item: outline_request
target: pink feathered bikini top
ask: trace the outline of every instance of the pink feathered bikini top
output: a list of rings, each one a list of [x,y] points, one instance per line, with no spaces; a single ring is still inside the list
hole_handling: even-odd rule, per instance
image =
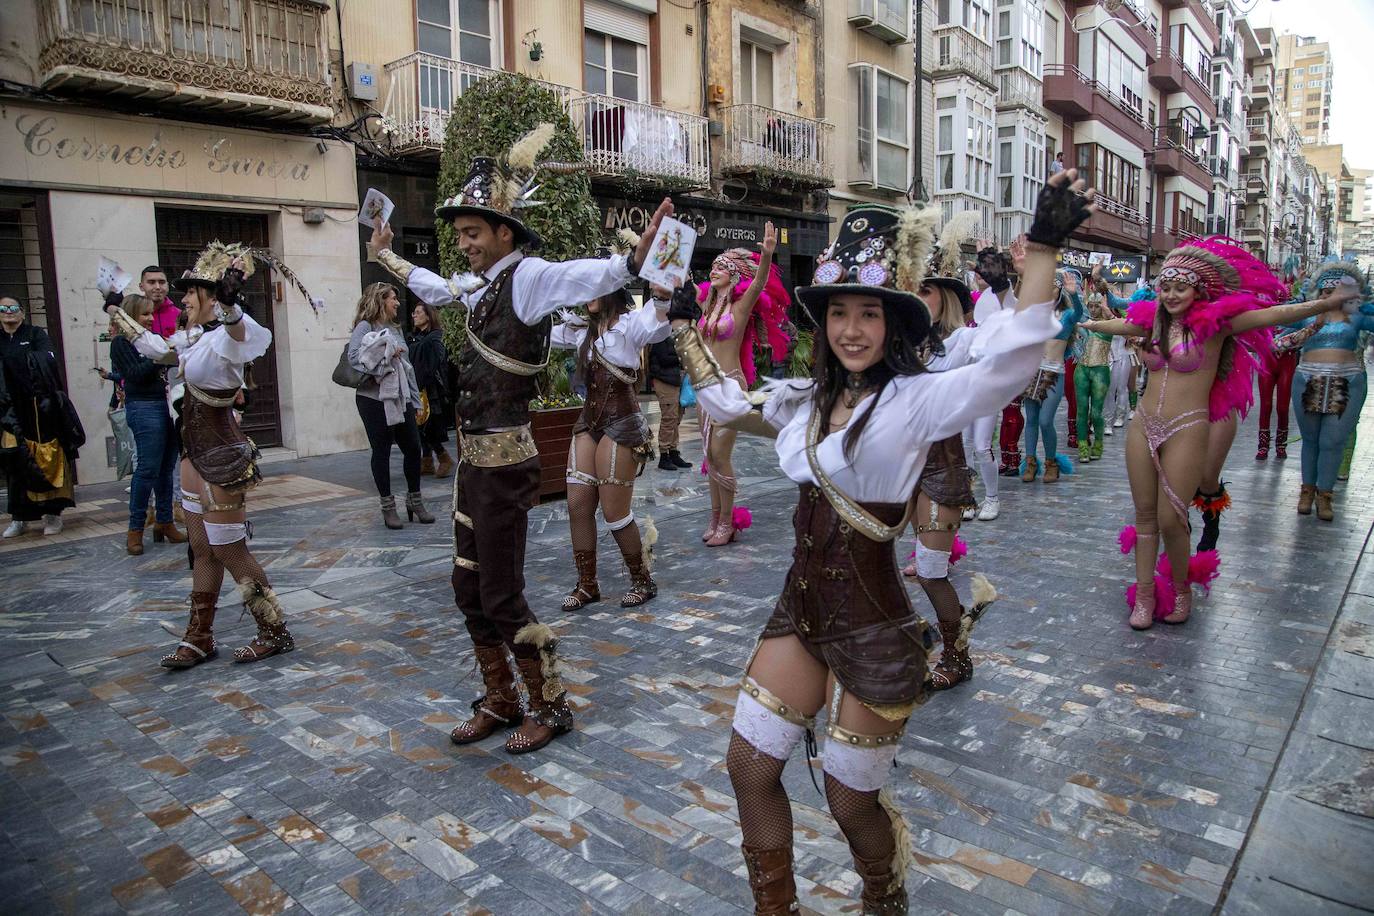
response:
[[[708,324],[707,316],[703,315],[699,320],[699,328],[706,337],[717,341],[731,339],[735,330],[735,322],[732,313],[727,309],[713,325]]]
[[[1170,358],[1167,365],[1170,370],[1185,373],[1197,371],[1203,364],[1205,357],[1205,342],[1201,343],[1182,343],[1170,349]],[[1167,366],[1163,354],[1156,350],[1143,350],[1139,353],[1142,364],[1151,372],[1159,371]]]

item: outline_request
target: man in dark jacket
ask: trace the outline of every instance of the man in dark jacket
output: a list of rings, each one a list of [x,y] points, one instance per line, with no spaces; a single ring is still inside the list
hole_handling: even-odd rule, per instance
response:
[[[680,393],[682,369],[673,341],[669,338],[652,345],[649,354],[649,373],[660,408],[661,417],[658,435],[659,457],[659,470],[687,469],[694,466],[683,459],[678,449],[681,414]],[[691,307],[694,314],[693,320],[700,316],[700,309],[696,302],[697,289],[695,283],[686,283],[674,292],[675,306],[678,300]]]

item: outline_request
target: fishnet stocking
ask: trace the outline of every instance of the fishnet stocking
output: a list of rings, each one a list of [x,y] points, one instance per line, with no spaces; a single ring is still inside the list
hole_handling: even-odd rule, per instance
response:
[[[957,591],[947,577],[936,579],[919,577],[918,580],[935,610],[939,620],[946,623],[960,621],[963,611]]]
[[[596,547],[596,524],[597,492],[596,488],[582,484],[569,483],[567,487],[567,500],[572,546],[575,551],[594,551]]]
[[[224,566],[214,555],[207,536],[202,515],[186,511],[185,520],[190,547],[193,557],[193,591],[218,595],[222,585]]]
[[[895,846],[892,821],[885,809],[878,802],[879,791],[860,791],[853,789],[826,773],[824,782],[828,805],[832,814],[845,836],[855,857],[871,861],[887,861],[891,859]]]
[[[266,588],[270,585],[264,570],[250,552],[247,540],[243,539],[227,545],[219,545],[212,548],[215,559],[227,570],[237,583],[255,582]]]
[[[737,802],[744,845],[756,849],[792,848],[793,823],[789,800],[781,780],[786,761],[777,759],[760,752],[737,732],[733,732],[725,760]]]
[[[640,558],[642,550],[642,540],[638,523],[633,522],[612,533],[624,558]]]

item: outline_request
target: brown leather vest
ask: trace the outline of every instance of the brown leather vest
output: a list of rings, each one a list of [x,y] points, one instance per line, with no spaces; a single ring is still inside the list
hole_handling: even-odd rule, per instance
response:
[[[529,401],[537,395],[539,375],[523,376],[508,372],[491,365],[470,345],[460,350],[455,362],[457,367],[455,405],[462,431],[475,433],[487,429],[522,425],[529,422]],[[533,326],[525,325],[513,309],[513,273],[520,266],[518,262],[500,273],[488,287],[468,316],[468,331],[488,347],[507,357],[530,364],[543,363],[548,349],[552,325],[551,317],[546,317]]]

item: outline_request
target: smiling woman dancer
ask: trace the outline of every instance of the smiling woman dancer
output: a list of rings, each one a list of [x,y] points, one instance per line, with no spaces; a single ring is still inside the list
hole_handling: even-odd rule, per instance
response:
[[[992,415],[1024,388],[1039,362],[1043,343],[1059,330],[1051,312],[1056,248],[1091,211],[1084,196],[1070,191],[1073,171],[1052,177],[1041,193],[1023,285],[1024,301],[990,318],[978,333],[978,362],[944,372],[926,372],[917,353],[930,328],[930,315],[917,294],[939,213],[863,206],[847,213],[836,240],[819,261],[813,285],[796,291],[819,325],[813,379],[749,394],[712,359],[698,331],[688,321],[673,321],[675,343],[703,403],[721,423],[775,437],[782,471],[801,486],[794,522],[796,546],[782,594],[746,670],[726,761],[739,807],[745,859],[758,914],[795,913],[791,809],[780,779],[786,762],[822,705],[829,702],[824,778],[829,806],[852,849],[866,914],[899,914],[908,910],[904,878],[908,837],[901,817],[883,792],[906,720],[927,694],[926,627],[912,609],[898,571],[893,541],[911,520],[915,492],[930,446],[963,430],[975,417]]]
[[[1131,305],[1126,318],[1083,323],[1090,332],[1146,337],[1140,358],[1151,373],[1127,437],[1126,462],[1135,513],[1135,528],[1123,533],[1123,552],[1135,548],[1136,582],[1127,592],[1132,628],[1148,629],[1157,617],[1170,624],[1188,621],[1192,603],[1191,585],[1215,575],[1215,567],[1190,569],[1188,510],[1182,494],[1194,494],[1201,479],[1211,423],[1221,421],[1252,401],[1253,352],[1268,352],[1271,326],[1298,320],[1338,304],[1355,293],[1339,292],[1339,300],[1276,306],[1272,304],[1285,298],[1288,290],[1266,267],[1231,239],[1212,237],[1173,249],[1156,279],[1158,302],[1142,298]],[[1155,576],[1160,535],[1164,540],[1169,576],[1161,563]],[[1204,554],[1213,565],[1215,553]]]
[[[253,662],[295,649],[295,642],[284,621],[282,609],[262,567],[249,551],[245,493],[260,481],[257,447],[241,430],[234,413],[235,397],[244,383],[244,364],[263,356],[273,340],[271,332],[254,321],[238,304],[238,293],[253,266],[253,251],[216,242],[200,255],[194,268],[171,285],[183,298],[188,329],[166,340],[135,322],[116,306],[107,308],[117,329],[145,356],[157,362],[179,364],[186,392],[181,401],[183,459],[181,464],[182,500],[193,557],[191,615],[187,630],[176,651],[160,660],[164,668],[191,668],[219,654],[211,632],[223,575],[227,569],[238,585],[246,608],[257,622],[257,634],[249,644],[234,651],[236,662]]]
[[[757,337],[755,316],[761,317],[767,343],[775,354],[784,354],[790,341],[782,326],[789,301],[778,270],[772,263],[777,237],[771,222],[765,224],[765,236],[758,254],[742,248],[729,249],[714,259],[708,281],[700,285],[699,296],[703,313],[698,323],[713,357],[730,377],[747,389],[757,378],[752,351]],[[699,410],[705,457],[701,471],[708,476],[712,508],[712,523],[701,538],[709,547],[723,546],[733,541],[739,528],[733,515],[738,486],[731,461],[736,431],[722,428],[705,409]]]

